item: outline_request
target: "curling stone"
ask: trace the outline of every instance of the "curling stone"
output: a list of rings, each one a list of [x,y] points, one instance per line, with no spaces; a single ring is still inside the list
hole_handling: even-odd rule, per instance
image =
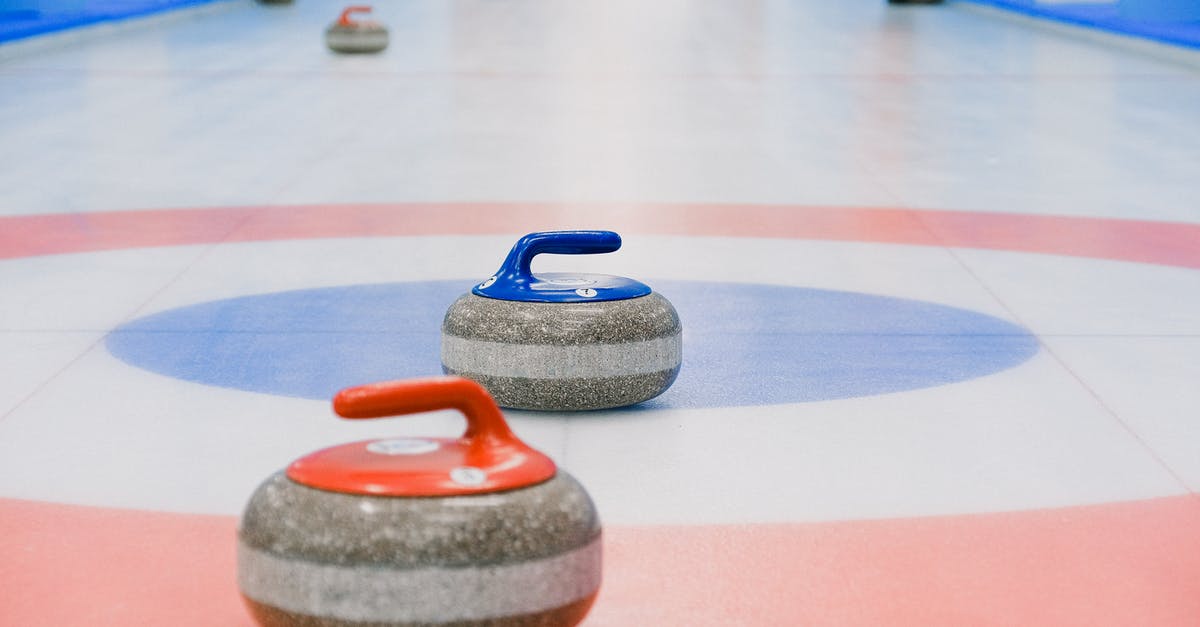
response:
[[[489,625],[494,627],[577,625],[589,611],[601,582],[601,528],[594,505],[580,484],[545,456],[516,438],[488,393],[476,383],[456,377],[435,377],[370,385],[343,390],[334,398],[334,410],[346,418],[374,418],[453,408],[464,413],[468,426],[460,438],[400,438],[363,441],[327,448],[301,458],[269,478],[252,494],[238,530],[238,580],[241,593],[255,619],[265,627]]]
[[[325,43],[331,50],[341,53],[372,53],[384,50],[387,46],[389,41],[387,29],[382,25],[376,22],[368,21],[357,22],[350,19],[352,13],[369,13],[372,9],[368,6],[351,6],[344,9],[338,20],[329,26],[325,32]]]
[[[624,277],[597,274],[551,273],[532,275],[531,260],[540,253],[585,254],[613,252],[621,247],[621,237],[612,231],[560,231],[528,234],[517,242],[495,275],[478,285],[450,305],[442,325],[441,359],[444,372],[464,376],[485,385],[500,406],[517,409],[550,410],[592,410],[630,405],[658,396],[674,382],[682,361],[681,323],[672,303],[643,283]]]

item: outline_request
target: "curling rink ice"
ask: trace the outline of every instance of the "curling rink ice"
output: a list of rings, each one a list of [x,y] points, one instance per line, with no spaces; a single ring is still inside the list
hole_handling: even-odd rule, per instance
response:
[[[333,56],[320,37],[342,6],[306,0],[275,8],[239,0],[0,46],[0,626],[252,626],[235,585],[236,520],[257,484],[298,457],[328,445],[374,437],[460,434],[464,421],[453,411],[353,424],[333,415],[328,400],[342,386],[439,373],[439,323],[450,301],[493,273],[520,234],[549,229],[612,229],[624,245],[611,255],[538,256],[534,271],[580,270],[637,277],[675,302],[684,326],[684,365],[673,388],[640,407],[582,413],[505,412],[518,435],[582,481],[604,522],[604,584],[585,627],[861,625],[1200,625],[1200,53],[1126,41],[955,2],[935,7],[890,7],[882,2],[418,0],[379,4],[371,17],[389,26],[391,45],[381,55]]]

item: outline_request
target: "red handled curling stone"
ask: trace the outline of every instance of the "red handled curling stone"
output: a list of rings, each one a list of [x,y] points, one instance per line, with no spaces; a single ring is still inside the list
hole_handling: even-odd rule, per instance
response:
[[[477,383],[457,377],[437,377],[376,384],[342,390],[334,399],[334,411],[346,418],[374,418],[453,408],[465,414],[468,427],[460,438],[400,438],[354,442],[314,452],[267,479],[250,498],[239,527],[238,576],[240,590],[255,619],[263,626],[414,626],[419,625],[568,626],[580,623],[596,598],[601,579],[601,529],[594,505],[580,484],[514,435],[490,396]]]
[[[682,361],[682,328],[677,312],[668,300],[640,281],[611,275],[571,273],[532,274],[531,261],[537,254],[588,254],[613,252],[621,247],[621,237],[612,231],[560,231],[528,234],[515,244],[497,273],[451,304],[442,324],[441,358],[444,372],[467,377],[483,384],[502,407],[541,410],[589,410],[631,405],[658,396],[674,382]]]
[[[381,24],[371,21],[351,21],[350,16],[354,13],[369,13],[372,9],[368,6],[350,6],[343,11],[338,20],[329,26],[325,32],[325,43],[331,50],[341,53],[372,53],[384,50],[389,42],[387,29]]]

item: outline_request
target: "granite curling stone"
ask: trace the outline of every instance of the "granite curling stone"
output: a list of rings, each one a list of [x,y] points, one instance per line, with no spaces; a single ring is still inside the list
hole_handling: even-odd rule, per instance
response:
[[[600,274],[552,273],[532,275],[531,260],[540,253],[584,254],[613,252],[621,247],[621,237],[612,231],[561,231],[532,233],[518,240],[496,274],[456,300],[448,309],[442,324],[441,360],[444,372],[469,378],[483,384],[502,407],[537,410],[590,410],[632,405],[660,395],[675,381],[682,361],[682,326],[672,303],[645,284],[628,278]]]
[[[238,584],[253,617],[264,627],[301,626],[572,626],[582,621],[595,599],[601,580],[601,529],[595,506],[581,485],[544,455],[526,445],[512,433],[494,402],[479,384],[457,377],[435,377],[370,385],[342,390],[334,400],[335,411],[346,418],[373,418],[453,408],[465,414],[468,427],[461,438],[400,438],[363,441],[329,448],[307,455],[268,479],[252,495],[238,529]]]
[[[388,31],[384,26],[376,22],[368,21],[357,22],[350,19],[352,13],[369,13],[372,9],[368,6],[351,6],[344,10],[337,21],[330,25],[325,32],[325,42],[329,49],[341,53],[372,53],[384,50],[389,42]]]

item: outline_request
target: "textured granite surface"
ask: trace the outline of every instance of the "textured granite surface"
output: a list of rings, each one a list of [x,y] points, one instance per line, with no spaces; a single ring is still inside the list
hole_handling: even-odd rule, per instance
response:
[[[526,488],[472,496],[407,498],[354,495],[318,490],[290,481],[282,471],[268,478],[251,497],[238,530],[239,587],[262,624],[362,625],[471,624],[521,625],[564,624],[544,621],[585,611],[599,586],[601,574],[601,527],[594,505],[581,486],[561,469],[553,479]]]
[[[473,567],[392,569],[371,565],[352,566],[321,564],[263,553],[243,546],[239,551],[239,582],[243,597],[285,612],[363,622],[448,622],[535,615],[556,610],[594,595],[599,588],[602,555],[599,537],[586,546],[557,556],[530,561]]]
[[[361,22],[351,26],[347,26],[336,23],[328,27],[325,33],[325,41],[327,46],[334,51],[354,53],[363,52],[376,52],[384,50],[389,42],[388,31],[381,25],[368,22]]]
[[[498,377],[477,373],[455,371],[444,367],[444,372],[472,379],[484,386],[500,406],[513,409],[548,411],[583,411],[628,406],[653,398],[668,389],[678,375],[679,367],[654,373],[593,378],[588,377],[576,378],[541,379]]]
[[[345,494],[315,489],[290,481],[282,471],[268,478],[253,495],[243,515],[238,535],[246,546],[277,555],[302,558],[309,561],[336,564],[376,564],[392,568],[477,565],[538,559],[563,553],[591,542],[600,532],[600,523],[593,503],[575,479],[560,469],[555,477],[543,483],[521,489],[470,496],[403,498]]]
[[[679,334],[682,328],[677,312],[667,299],[656,293],[632,299],[583,303],[547,303],[508,301],[481,297],[467,292],[449,307],[443,322],[442,333],[459,337],[511,344],[585,345],[637,342]]]
[[[645,341],[615,344],[555,345],[509,344],[443,335],[441,345],[441,360],[444,368],[467,372],[485,372],[491,375],[532,379],[549,378],[578,377],[582,373],[589,377],[603,377],[654,373],[679,367],[682,353],[682,336],[677,334]]]
[[[484,385],[502,408],[568,411],[602,409],[634,404],[658,396],[675,381],[682,359],[682,326],[674,307],[658,293],[631,299],[585,303],[546,303],[505,301],[467,294],[455,301],[447,311],[442,328],[442,362],[444,372],[470,378]]]
[[[413,622],[348,621],[327,617],[322,617],[287,611],[243,597],[251,612],[262,627],[569,627],[579,624],[587,614],[595,600],[596,594],[560,607],[536,613],[498,617],[476,620],[454,620],[431,622],[427,621]]]

